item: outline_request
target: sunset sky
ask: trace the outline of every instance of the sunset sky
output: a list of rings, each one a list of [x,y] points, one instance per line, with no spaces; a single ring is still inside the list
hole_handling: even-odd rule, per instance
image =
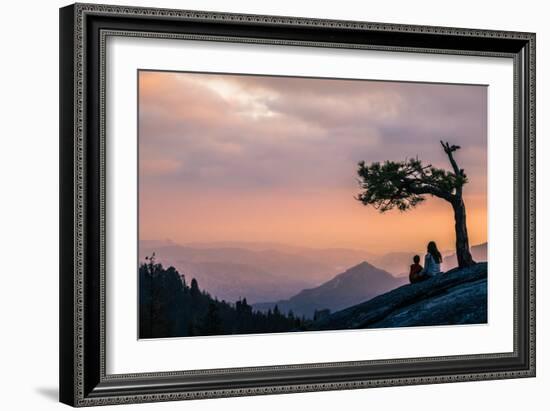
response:
[[[358,161],[404,160],[415,156],[435,166],[450,168],[439,139],[462,146],[455,158],[471,179],[464,189],[471,245],[487,241],[487,91],[485,86],[475,86],[257,76],[139,71],[139,175],[140,239],[170,239],[178,243],[231,241],[274,242],[314,247],[341,247],[363,249],[376,253],[423,250],[428,240],[435,240],[443,250],[454,248],[454,223],[451,205],[441,199],[429,197],[425,203],[405,213],[394,211],[381,214],[353,199],[359,193],[356,170]]]

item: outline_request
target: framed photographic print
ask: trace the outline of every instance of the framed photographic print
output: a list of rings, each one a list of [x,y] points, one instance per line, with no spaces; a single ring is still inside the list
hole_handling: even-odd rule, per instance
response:
[[[528,33],[82,4],[60,9],[60,148],[61,152],[60,399],[66,404],[81,406],[526,377],[535,376],[535,34]]]

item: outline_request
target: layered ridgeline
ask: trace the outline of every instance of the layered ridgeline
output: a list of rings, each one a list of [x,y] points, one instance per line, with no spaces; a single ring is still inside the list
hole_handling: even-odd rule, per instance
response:
[[[422,250],[399,251],[378,255],[362,250],[339,248],[318,249],[274,243],[227,242],[178,244],[169,240],[140,240],[140,261],[155,252],[158,259],[166,266],[173,266],[181,273],[185,273],[188,278],[196,278],[203,288],[214,296],[227,301],[236,301],[240,298],[247,297],[249,303],[259,303],[284,300],[299,293],[301,290],[314,288],[332,279],[336,275],[366,260],[372,265],[397,277],[407,277],[409,267],[412,262],[412,256],[418,254],[423,258]],[[487,260],[487,243],[471,247],[472,257],[478,262]],[[457,266],[456,256],[453,251],[442,252],[445,258],[441,268],[445,271]]]
[[[303,290],[289,299],[263,303],[253,304],[254,309],[265,312],[277,306],[280,311],[284,313],[292,312],[296,315],[305,317],[309,319],[327,315],[332,312],[360,303],[404,284],[408,280],[404,278],[396,278],[389,273],[366,262],[362,262],[317,287]]]
[[[412,256],[418,254],[421,258],[421,265],[423,262],[425,251],[419,250],[414,251],[412,250],[407,252],[398,251],[370,257],[369,260],[373,265],[400,277],[408,276],[408,268],[412,261]],[[454,251],[447,250],[442,252],[443,256],[443,261],[441,267],[444,272],[452,269],[458,265],[456,254]],[[487,262],[487,243],[483,243],[481,244],[475,245],[470,248],[471,255],[476,262]]]
[[[214,296],[227,301],[236,301],[240,298],[246,297],[251,303],[277,300],[287,298],[306,288],[314,287],[334,277],[334,275],[371,257],[369,253],[359,250],[336,248],[318,249],[273,243],[255,243],[233,242],[178,244],[172,241],[142,240],[140,244],[140,261],[154,252],[159,260],[166,266],[174,266],[180,273],[184,273],[189,278],[196,278],[203,288]]]
[[[484,243],[470,247],[470,251],[474,261],[479,262],[487,262],[487,255],[488,243]],[[443,270],[449,270],[457,266],[457,258],[456,253],[452,252],[453,253],[448,253],[444,255],[442,266]]]

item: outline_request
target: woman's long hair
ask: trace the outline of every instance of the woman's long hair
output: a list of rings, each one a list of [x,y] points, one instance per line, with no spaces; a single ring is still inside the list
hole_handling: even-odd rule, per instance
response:
[[[436,244],[434,241],[430,241],[427,246],[427,252],[433,256],[439,264],[440,263],[442,262],[442,258],[441,254],[438,249]]]

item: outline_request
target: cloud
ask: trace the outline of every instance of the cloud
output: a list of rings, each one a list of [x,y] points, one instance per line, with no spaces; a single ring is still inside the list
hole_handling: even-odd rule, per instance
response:
[[[181,162],[171,159],[167,158],[163,159],[155,159],[145,158],[139,162],[140,174],[144,175],[157,176],[164,176],[173,174],[181,170],[182,166]]]
[[[442,137],[466,147],[486,147],[485,101],[485,87],[366,81],[351,81],[279,77],[140,72],[140,148],[144,162],[150,157],[186,164],[185,168],[172,167],[171,174],[181,182],[200,185],[220,182],[211,181],[213,174],[199,170],[215,168],[225,175],[224,185],[253,189],[316,182],[336,186],[346,181],[353,182],[355,165],[359,160],[374,161],[387,158],[398,159],[416,155],[430,162],[445,162],[438,143]],[[478,166],[467,157],[461,159],[465,169]],[[144,177],[161,177],[160,173],[144,168]]]
[[[478,204],[484,204],[487,184],[487,95],[485,86],[346,80],[314,79],[264,76],[153,72],[141,71],[139,81],[140,194],[160,190],[166,197],[171,191],[199,193],[205,191],[226,207],[237,198],[247,198],[252,195],[268,198],[275,192],[285,194],[273,204],[292,203],[291,192],[314,196],[315,191],[340,195],[346,191],[346,201],[352,201],[357,189],[355,174],[358,161],[402,160],[408,157],[418,157],[435,166],[449,168],[448,161],[438,142],[441,138],[463,147],[455,157],[471,179],[465,191]],[[266,218],[276,212],[262,202],[262,214]]]

